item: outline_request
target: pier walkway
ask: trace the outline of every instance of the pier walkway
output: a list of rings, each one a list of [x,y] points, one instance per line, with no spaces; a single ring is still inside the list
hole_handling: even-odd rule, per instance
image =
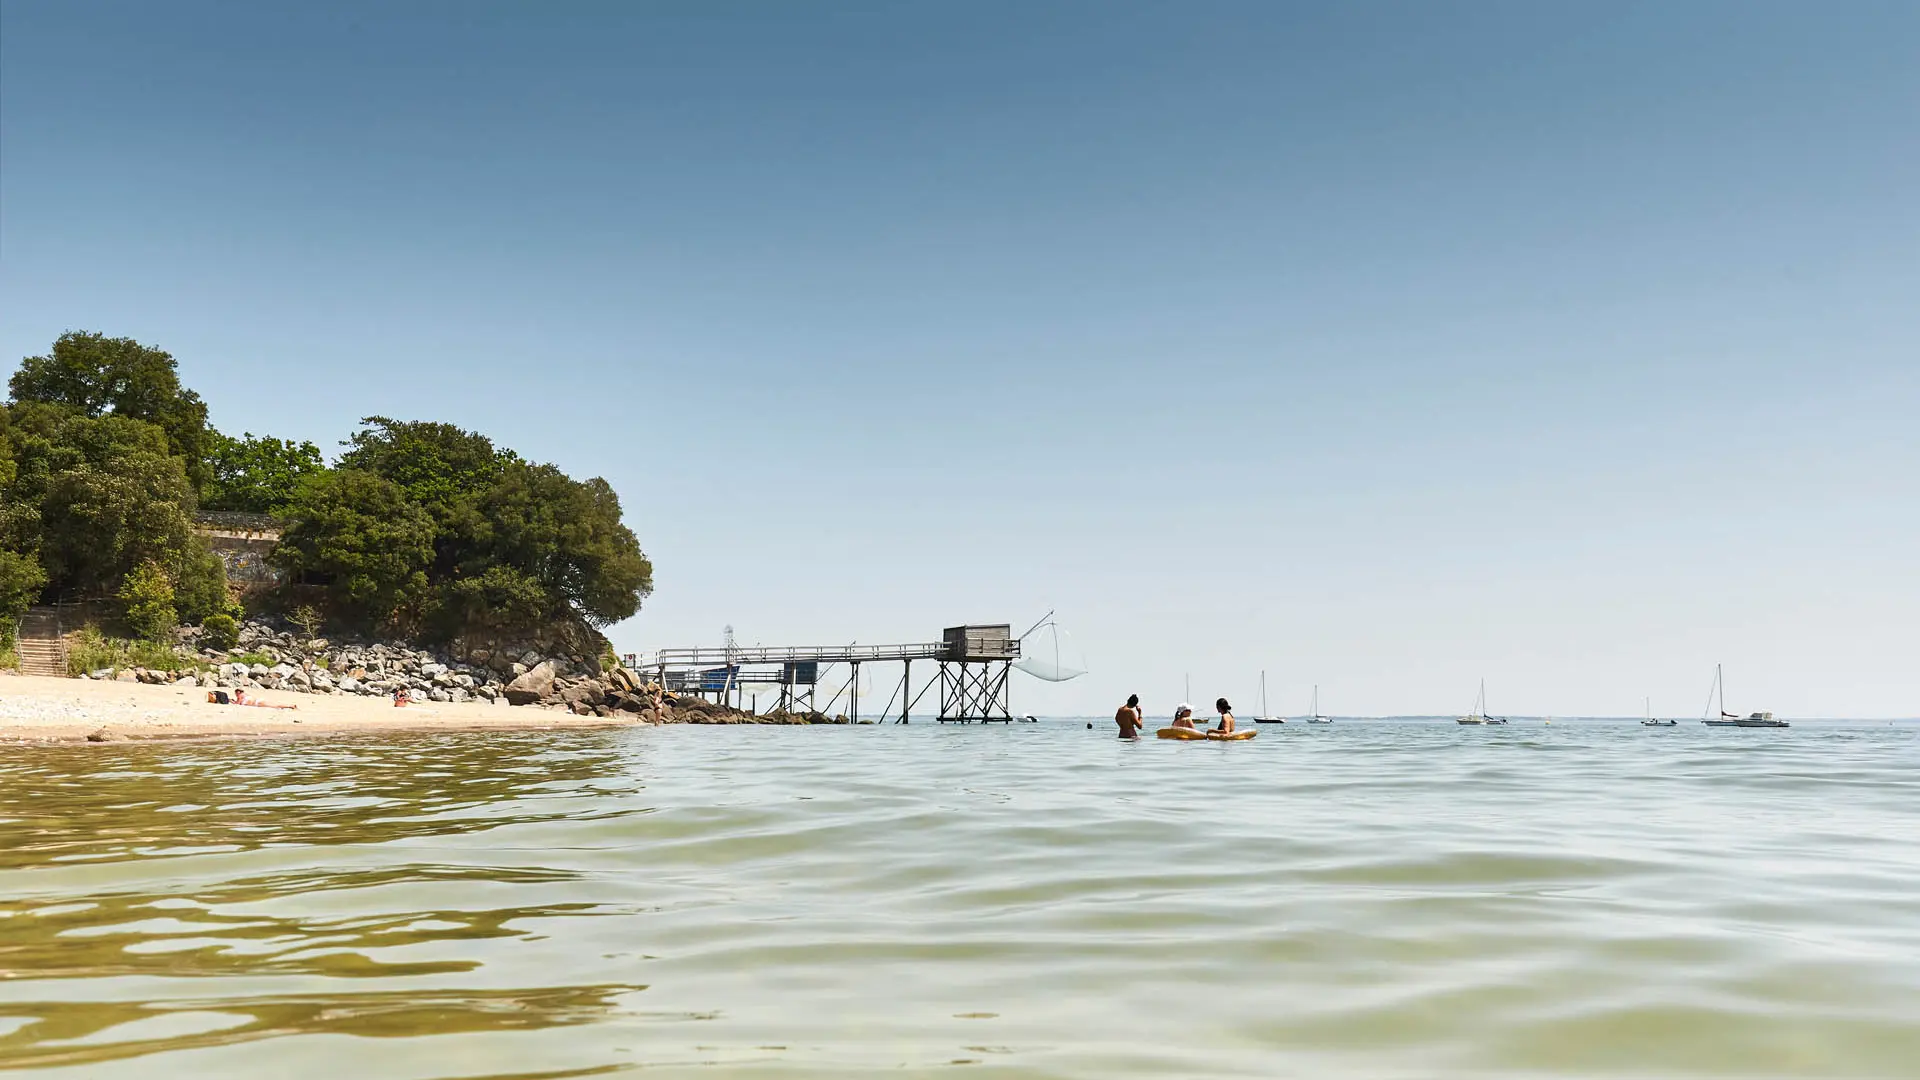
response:
[[[906,724],[911,708],[935,685],[940,686],[940,723],[1012,722],[1006,684],[1012,663],[1020,658],[1020,640],[1012,636],[1010,624],[949,626],[939,641],[874,645],[870,644],[664,648],[638,661],[637,668],[651,671],[669,691],[696,694],[739,707],[745,685],[775,687],[778,711],[832,711],[845,697],[849,719],[858,722],[861,664],[901,663],[901,676],[881,714]],[[849,677],[824,706],[816,705],[815,690],[835,665],[846,665]],[[938,677],[913,693],[912,662],[931,661],[938,665]]]

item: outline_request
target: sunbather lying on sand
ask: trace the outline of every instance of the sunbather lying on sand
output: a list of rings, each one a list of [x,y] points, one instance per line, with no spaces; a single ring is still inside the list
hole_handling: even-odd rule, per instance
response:
[[[253,707],[286,710],[296,710],[299,706],[291,704],[276,704],[258,700],[248,700],[243,690],[234,690],[231,701],[226,700],[227,696],[223,691],[209,691],[208,698],[209,703],[224,704],[233,704]]]

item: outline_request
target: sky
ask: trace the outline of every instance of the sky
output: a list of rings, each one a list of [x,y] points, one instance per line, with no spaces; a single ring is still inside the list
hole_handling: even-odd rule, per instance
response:
[[[719,643],[726,625],[746,644],[923,641],[962,621],[1027,624],[1055,610],[1092,672],[1061,685],[1015,677],[1017,711],[1104,714],[1132,691],[1158,716],[1186,692],[1254,713],[1264,670],[1274,712],[1367,715],[1463,712],[1484,678],[1497,714],[1698,716],[1720,662],[1730,710],[1855,717],[1920,716],[1920,5],[1908,3],[453,3],[284,5],[7,0],[0,8],[0,353],[12,364],[72,328],[132,337],[172,352],[218,428],[310,439],[331,450],[367,415],[454,422],[574,475],[607,477],[656,568],[656,593],[610,636],[622,651]]]

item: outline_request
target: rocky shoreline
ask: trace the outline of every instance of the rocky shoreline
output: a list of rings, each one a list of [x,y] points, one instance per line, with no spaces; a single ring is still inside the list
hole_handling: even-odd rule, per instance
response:
[[[587,656],[559,654],[532,643],[478,645],[459,649],[459,656],[393,643],[342,643],[319,637],[309,637],[259,621],[242,624],[234,649],[203,647],[199,630],[179,631],[180,648],[193,653],[198,665],[171,670],[143,668],[101,669],[81,674],[86,679],[201,688],[389,698],[404,689],[417,702],[454,703],[476,702],[563,709],[575,715],[627,719],[643,723],[742,724],[847,724],[848,718],[812,712],[755,714],[668,691],[623,666],[606,670]]]

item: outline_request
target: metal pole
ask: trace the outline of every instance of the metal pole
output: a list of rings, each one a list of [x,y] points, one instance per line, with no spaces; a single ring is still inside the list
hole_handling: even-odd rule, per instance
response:
[[[908,716],[910,694],[911,658],[904,660],[902,692],[902,711],[900,717],[900,722],[905,723]]]

